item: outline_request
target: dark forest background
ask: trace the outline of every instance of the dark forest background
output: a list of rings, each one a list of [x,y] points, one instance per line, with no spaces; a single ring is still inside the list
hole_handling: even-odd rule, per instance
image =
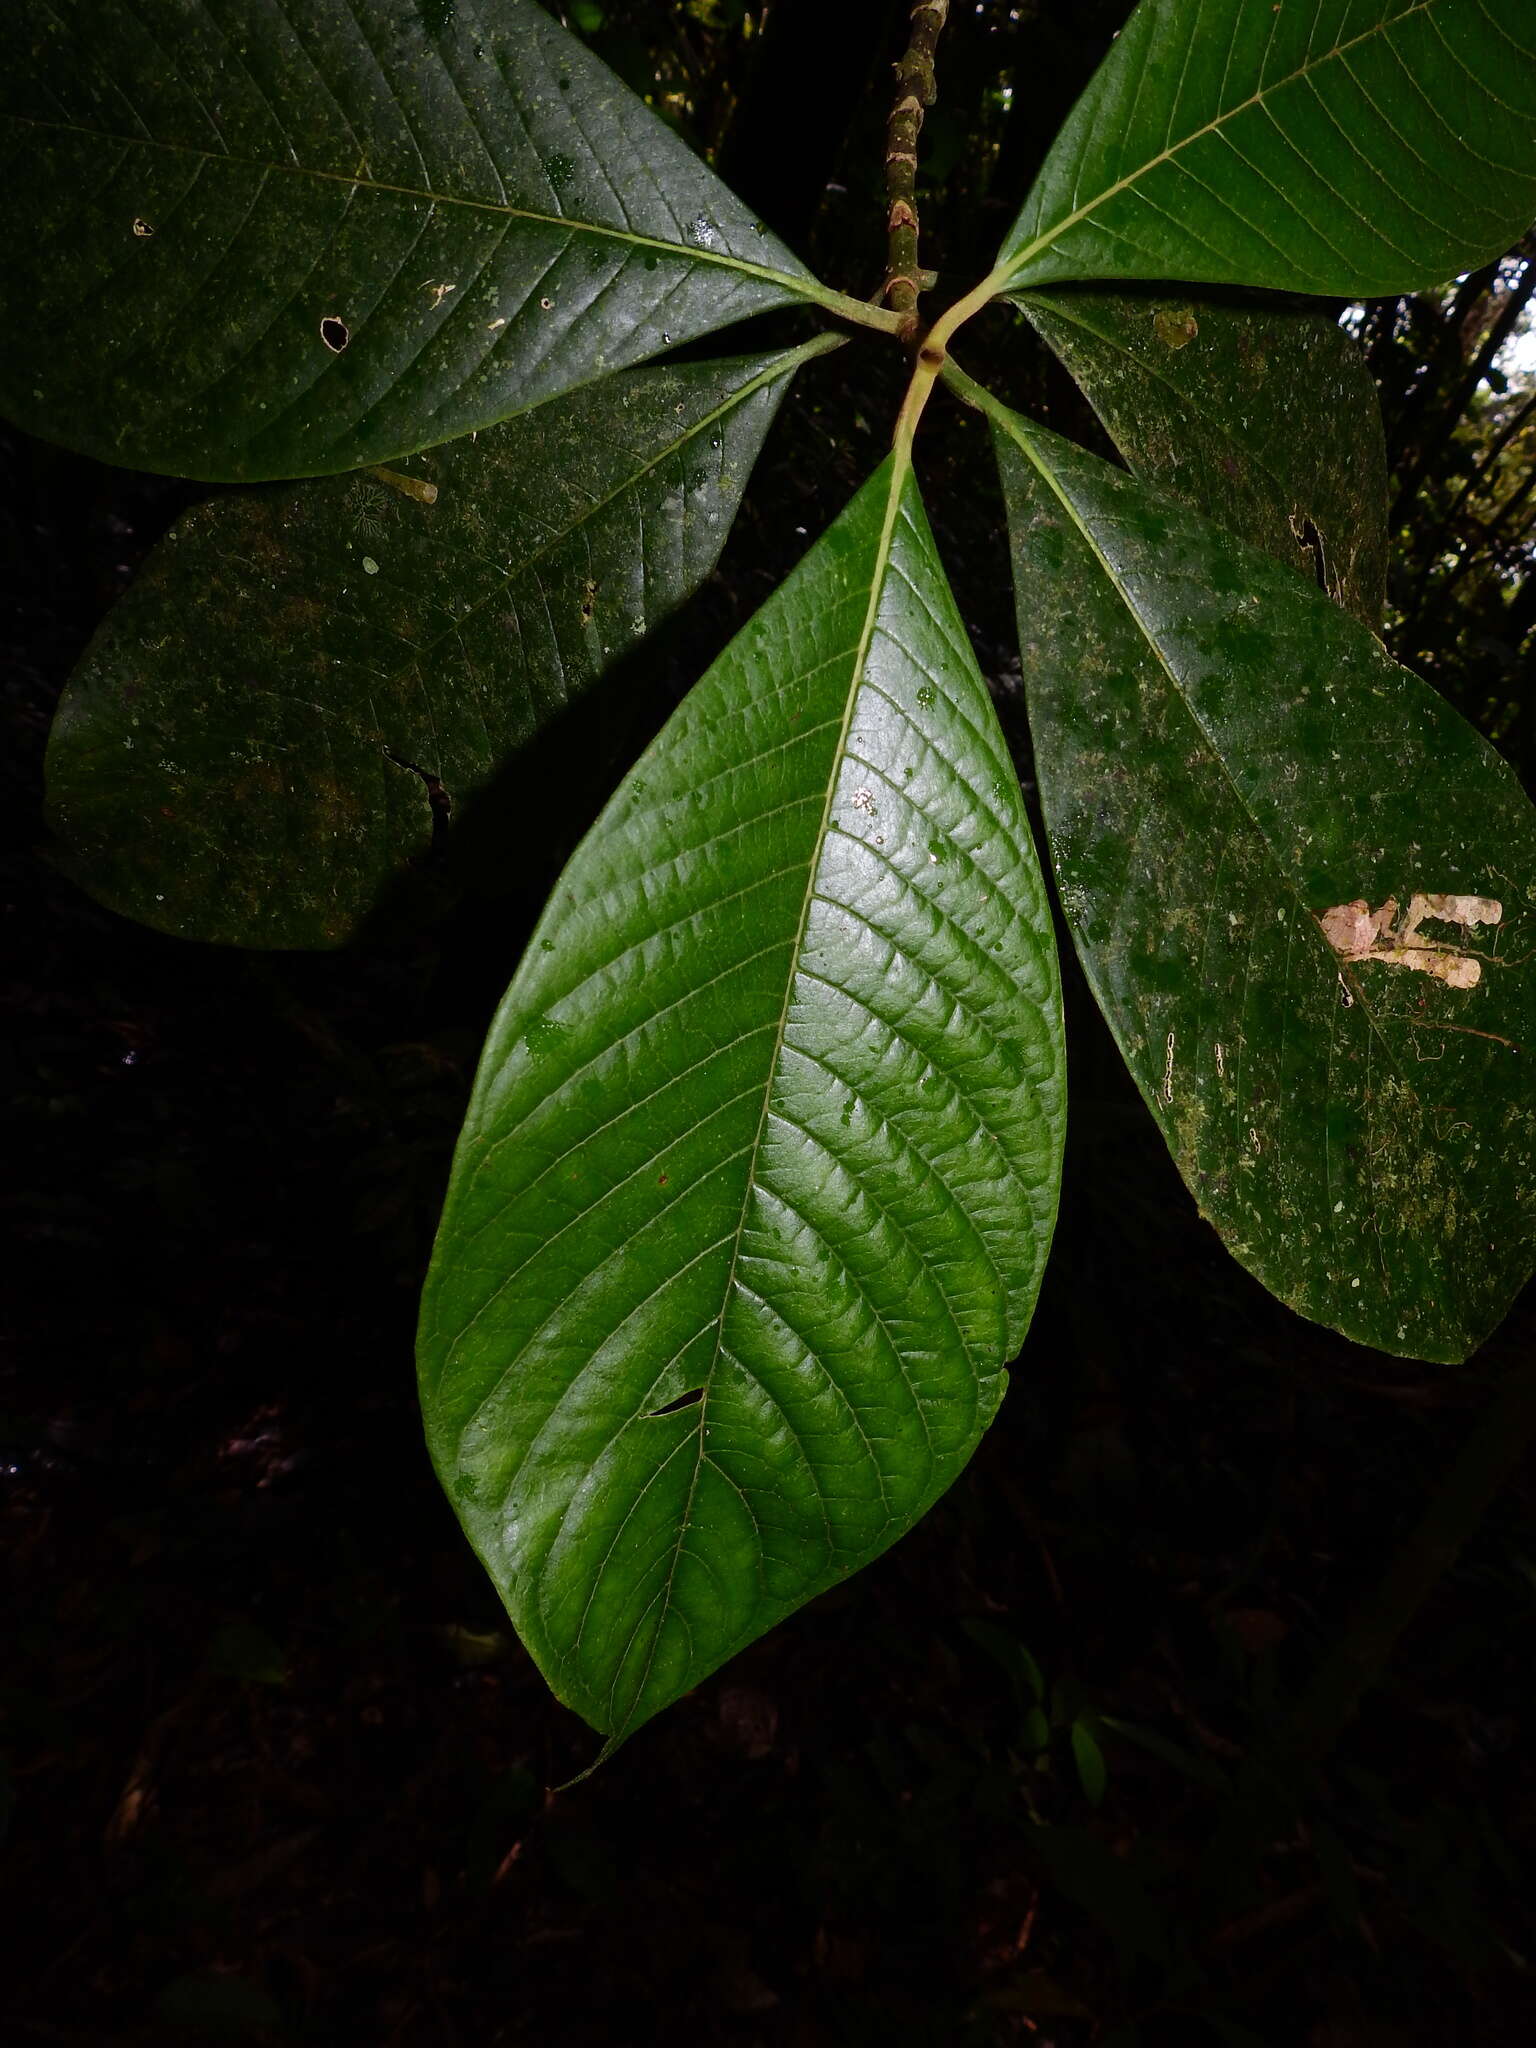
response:
[[[1421,1368],[1358,1350],[1273,1304],[1201,1225],[1081,986],[1069,977],[1074,1093],[1064,1213],[1041,1307],[1000,1419],[961,1485],[887,1558],[762,1641],[570,1791],[596,1740],[546,1694],[440,1495],[421,1444],[411,1360],[415,1298],[480,1037],[544,893],[625,762],[881,457],[903,377],[897,350],[863,341],[813,365],[779,420],[718,574],[625,678],[528,797],[506,864],[428,928],[334,956],[246,955],[176,943],[105,913],[52,871],[40,821],[41,760],[52,704],[89,635],[194,488],[113,470],[3,436],[4,649],[5,1188],[12,1242],[0,1424],[8,1584],[1,1670],[6,2039],[90,2048],[231,2042],[469,2048],[492,2043],[989,2044],[1498,2048],[1536,2039],[1536,1775],[1528,1709],[1536,1630],[1536,1492],[1517,1470],[1452,1561],[1457,1511],[1529,1425],[1536,1319],[1532,1296],[1467,1369]],[[1393,472],[1391,644],[1531,774],[1536,768],[1536,355],[1520,343],[1536,284],[1536,240],[1440,293],[1348,312],[1380,384]],[[566,15],[832,283],[867,294],[883,268],[880,138],[907,0],[583,0]],[[923,146],[924,254],[950,297],[985,270],[1051,135],[1128,11],[1126,0],[956,0]],[[1017,734],[1017,662],[1002,522],[981,425],[942,398],[918,453],[932,515],[982,663]],[[966,366],[1060,429],[1103,446],[1082,401],[1012,316],[993,310],[967,334]],[[1417,1604],[1387,1669],[1350,1718],[1348,1652],[1369,1663]]]

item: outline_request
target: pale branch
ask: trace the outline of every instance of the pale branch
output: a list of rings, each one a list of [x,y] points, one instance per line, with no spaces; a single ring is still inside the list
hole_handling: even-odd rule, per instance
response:
[[[949,0],[919,0],[912,10],[909,47],[895,67],[898,92],[887,124],[886,168],[888,261],[885,289],[892,309],[915,330],[917,301],[923,282],[918,263],[919,222],[915,202],[917,142],[927,108],[933,104],[936,94],[934,58],[937,41],[949,13]]]

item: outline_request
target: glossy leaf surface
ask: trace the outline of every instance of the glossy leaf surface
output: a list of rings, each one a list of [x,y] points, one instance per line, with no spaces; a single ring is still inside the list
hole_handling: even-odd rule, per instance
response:
[[[957,1476],[994,1412],[1030,1314],[1055,1214],[1063,1117],[1063,1054],[1052,928],[1015,778],[908,472],[891,459],[691,693],[582,845],[557,888],[491,1032],[459,1150],[423,1308],[420,1360],[428,1435],[442,1479],[527,1644],[559,1696],[615,1741],[698,1682],[738,1648],[891,1545]]]
[[[12,224],[0,283],[0,406],[25,429],[112,462],[211,480],[255,480],[349,470],[443,442],[744,316],[821,289],[661,121],[532,0],[465,0],[437,9],[388,0],[140,0],[132,9],[86,0],[13,0],[0,98],[0,145]]]
[[[370,473],[218,497],[180,520],[93,640],[61,703],[48,750],[49,814],[72,875],[110,907],[183,937],[259,946],[312,947],[343,943],[434,839],[434,803],[451,820],[606,670],[699,584],[717,559],[763,436],[795,368],[837,343],[826,337],[795,352],[633,371],[549,403],[516,420],[408,461],[394,485]]]
[[[1018,304],[1075,378],[1136,475],[1175,492],[1234,534],[1291,564],[1375,629],[1382,618],[1387,566],[1387,480],[1384,438],[1376,389],[1357,345],[1323,314],[1276,303],[1249,305],[1205,299],[1066,289],[1020,297]]]
[[[1527,1067],[1536,994],[1536,817],[1509,769],[1450,707],[1386,655],[1372,634],[1286,567],[1230,538],[1186,506],[998,409],[998,446],[1014,548],[1024,672],[1039,779],[1063,907],[1095,995],[1200,1207],[1244,1265],[1291,1306],[1361,1342],[1424,1359],[1459,1360],[1492,1328],[1531,1269],[1536,1238],[1536,1105]]]
[[[1359,297],[1431,288],[1504,252],[1536,216],[1536,10],[1522,0],[1142,0],[1054,142],[999,261],[1013,284],[1066,280],[1165,279]]]

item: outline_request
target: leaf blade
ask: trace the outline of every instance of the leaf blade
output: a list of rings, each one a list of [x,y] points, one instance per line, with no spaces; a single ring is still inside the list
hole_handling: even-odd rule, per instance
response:
[[[756,311],[830,296],[635,96],[531,0],[465,0],[439,34],[385,0],[325,0],[296,14],[155,0],[105,27],[90,0],[24,0],[22,59],[1,91],[0,126],[24,224],[3,279],[7,337],[0,351],[0,402],[21,427],[110,461],[218,481],[315,475],[385,462],[478,428]]]
[[[1232,540],[1191,510],[995,407],[994,422],[1012,533],[1031,731],[1061,900],[1089,984],[1201,1210],[1248,1271],[1297,1311],[1384,1351],[1456,1362],[1492,1330],[1536,1260],[1536,1211],[1529,1170],[1536,1124],[1519,1059],[1531,1016],[1530,889],[1536,870],[1536,818],[1510,770],[1445,702],[1389,659],[1371,634],[1277,562]],[[1394,908],[1361,942],[1353,912]],[[1477,904],[1497,915],[1468,924]]]
[[[958,1473],[991,1416],[1032,1305],[1055,1208],[1061,1129],[1061,1030],[1049,921],[1001,736],[938,566],[910,472],[892,462],[876,476],[675,715],[567,870],[492,1031],[457,1162],[421,1318],[422,1399],[439,1472],[527,1644],[560,1696],[616,1740],[793,1608],[889,1546]]]
[[[1328,0],[1317,8],[1257,8],[1241,0],[1142,0],[1060,133],[1001,252],[999,268],[1013,284],[1086,279],[1172,279],[1358,297],[1428,288],[1503,253],[1536,216],[1536,46],[1524,0]]]
[[[184,938],[225,944],[311,948],[347,943],[432,849],[457,861],[463,815],[651,629],[696,590],[716,562],[763,439],[795,372],[838,343],[825,336],[790,352],[622,373],[415,461],[394,486],[370,475],[218,497],[177,523],[92,641],[63,696],[47,752],[48,816],[71,876],[109,907]]]
[[[1184,498],[1230,531],[1309,576],[1373,629],[1379,625],[1385,598],[1388,544],[1386,451],[1376,388],[1359,350],[1338,325],[1323,314],[1282,304],[1245,305],[1202,298],[1147,296],[1062,289],[1016,299],[1016,304],[1071,372],[1135,474]]]

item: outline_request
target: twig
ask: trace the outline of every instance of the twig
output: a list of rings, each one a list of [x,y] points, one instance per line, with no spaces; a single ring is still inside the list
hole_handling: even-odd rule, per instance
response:
[[[947,19],[949,0],[920,0],[911,10],[911,38],[906,52],[896,66],[897,95],[887,126],[886,170],[888,249],[886,291],[892,310],[902,316],[909,334],[916,331],[916,307],[921,285],[918,257],[919,222],[915,204],[917,141],[926,111],[936,100],[934,55],[938,37]]]

